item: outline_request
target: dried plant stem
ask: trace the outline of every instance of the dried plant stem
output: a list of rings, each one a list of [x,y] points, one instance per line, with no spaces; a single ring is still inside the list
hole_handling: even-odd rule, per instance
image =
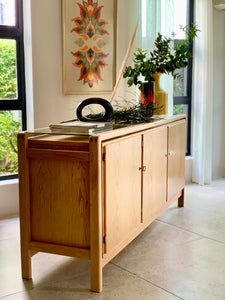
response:
[[[109,102],[111,103],[112,102],[115,95],[120,81],[123,74],[123,72],[126,66],[126,64],[130,55],[130,54],[134,41],[138,26],[139,21],[138,19],[133,33],[130,40],[126,54],[124,59],[120,70],[119,73],[117,80],[115,85]]]

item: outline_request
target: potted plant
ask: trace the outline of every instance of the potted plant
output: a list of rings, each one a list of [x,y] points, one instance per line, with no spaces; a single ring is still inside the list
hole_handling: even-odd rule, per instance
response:
[[[133,58],[134,66],[126,66],[123,76],[125,78],[129,78],[127,82],[129,87],[136,84],[141,90],[141,103],[146,104],[153,101],[153,94],[154,90],[153,86],[153,82],[156,82],[155,89],[156,87],[155,107],[159,109],[158,114],[167,114],[167,101],[168,95],[159,87],[159,79],[161,74],[172,74],[174,78],[178,78],[182,77],[176,70],[186,67],[188,64],[188,60],[192,55],[190,49],[190,44],[197,35],[198,29],[196,26],[188,27],[186,26],[181,28],[186,34],[186,39],[182,40],[182,42],[175,44],[174,33],[171,38],[163,36],[159,33],[154,43],[155,47],[154,51],[149,51],[138,48],[134,55],[134,60]]]

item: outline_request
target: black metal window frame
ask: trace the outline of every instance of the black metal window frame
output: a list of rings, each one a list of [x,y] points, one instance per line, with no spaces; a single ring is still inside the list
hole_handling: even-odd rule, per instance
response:
[[[192,58],[190,58],[189,61],[187,68],[186,89],[186,96],[174,96],[173,99],[173,105],[188,105],[187,122],[187,140],[186,155],[190,155],[191,153],[191,119],[192,101],[191,96],[192,98]],[[194,19],[194,0],[188,0],[187,6],[188,5],[187,9],[188,17],[187,15],[188,24],[187,24],[189,27],[193,25]],[[189,48],[189,49],[192,53],[193,48],[193,44],[191,41]]]
[[[17,98],[15,99],[4,100],[0,100],[0,111],[9,111],[14,110],[21,111],[22,120],[22,129],[24,130],[27,128],[26,109],[25,81],[24,53],[23,30],[23,0],[15,0],[15,25],[13,26],[4,25],[0,25],[0,39],[11,39],[16,41],[16,52],[17,74]],[[18,177],[17,173],[12,175],[0,176],[0,180],[3,180],[16,178]]]

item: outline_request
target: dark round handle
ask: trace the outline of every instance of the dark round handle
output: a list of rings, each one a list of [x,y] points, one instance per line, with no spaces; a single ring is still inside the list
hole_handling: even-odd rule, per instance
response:
[[[77,117],[80,121],[89,122],[94,122],[92,121],[99,122],[107,122],[111,121],[112,116],[113,112],[113,108],[111,104],[107,100],[100,98],[88,98],[80,103],[78,106],[76,111]],[[83,116],[82,112],[84,108],[91,104],[98,104],[102,106],[105,110],[105,114],[101,117],[96,119],[97,118],[90,118]]]

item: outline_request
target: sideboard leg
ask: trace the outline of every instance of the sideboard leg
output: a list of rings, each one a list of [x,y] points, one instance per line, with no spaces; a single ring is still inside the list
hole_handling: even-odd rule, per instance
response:
[[[102,229],[102,210],[101,187],[101,163],[102,159],[101,154],[101,143],[98,137],[91,137],[89,149],[90,153],[90,198],[90,239],[91,261],[91,290],[95,292],[102,292],[102,246],[103,242]]]
[[[91,291],[100,293],[102,290],[102,277],[103,277],[102,273],[102,269],[101,262],[93,261],[91,259]]]
[[[181,194],[181,195],[178,199],[178,207],[184,207],[184,189],[182,189]]]
[[[26,251],[26,250],[22,248],[24,247],[21,247],[21,262],[22,274],[22,278],[25,279],[30,279],[32,278],[31,263],[31,254],[29,250]]]
[[[31,258],[32,254],[29,248],[29,241],[31,240],[30,215],[30,202],[29,179],[29,168],[28,161],[26,153],[28,145],[28,137],[31,135],[24,133],[18,133],[18,165],[19,171],[18,169],[19,179],[19,198],[20,220],[20,232],[21,254],[21,261],[22,277],[25,279],[31,279]]]

